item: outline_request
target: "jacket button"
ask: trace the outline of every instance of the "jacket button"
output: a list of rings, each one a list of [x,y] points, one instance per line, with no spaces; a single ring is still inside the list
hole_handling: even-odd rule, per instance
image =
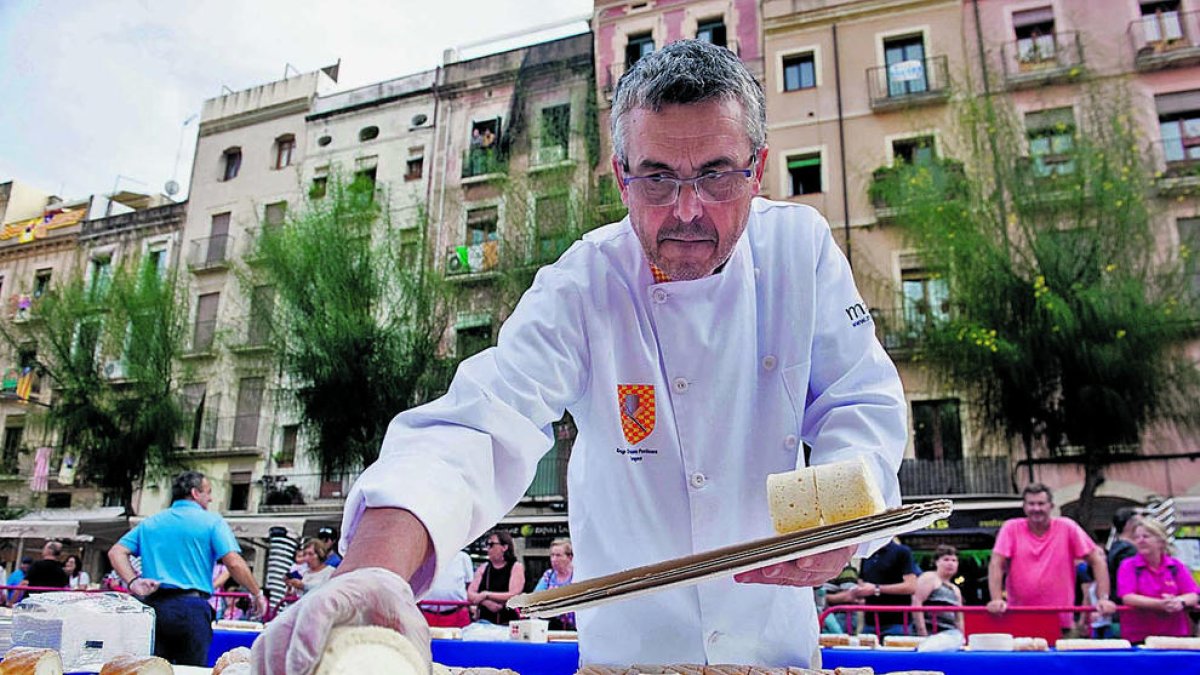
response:
[[[762,360],[762,367],[767,370],[773,370],[777,364],[777,360],[775,356],[771,355],[766,355]]]
[[[798,436],[789,434],[785,437],[784,441],[787,448],[791,449],[795,449],[798,445]]]
[[[659,288],[653,290],[652,295],[653,299],[655,303],[661,304],[665,302],[667,298],[667,292],[663,289]]]
[[[673,382],[673,386],[674,390],[678,393],[684,393],[688,390],[689,386],[689,382],[685,378],[679,377],[681,378],[676,378]]]
[[[707,481],[706,477],[702,473],[696,472],[691,475],[690,479],[690,483],[693,488],[698,489],[704,487]]]

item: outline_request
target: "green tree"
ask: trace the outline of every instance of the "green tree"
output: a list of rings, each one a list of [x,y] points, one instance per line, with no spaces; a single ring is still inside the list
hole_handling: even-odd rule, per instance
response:
[[[329,178],[324,195],[313,193],[302,211],[289,216],[281,227],[264,229],[255,261],[264,281],[275,288],[276,300],[272,324],[285,383],[299,405],[304,425],[313,442],[308,450],[325,475],[336,475],[363,468],[376,459],[389,422],[396,413],[420,403],[444,386],[445,370],[437,366],[436,353],[446,325],[444,293],[448,292],[439,275],[426,273],[428,262],[419,242],[410,250],[408,235],[393,223],[389,210],[382,207],[373,182],[360,178],[352,183],[335,174]],[[425,229],[421,222],[415,232]]]
[[[0,324],[0,333],[13,351],[35,355],[38,376],[48,376],[55,394],[42,416],[50,429],[56,433],[64,454],[77,457],[77,471],[83,478],[120,497],[121,504],[131,513],[132,491],[145,475],[171,472],[181,466],[175,451],[188,422],[179,401],[176,359],[182,350],[187,310],[174,275],[160,276],[155,268],[142,266],[135,260],[120,266],[111,277],[76,275],[45,293],[32,307],[26,321]]]
[[[994,437],[1022,440],[1028,459],[1040,447],[1051,457],[1070,457],[1084,466],[1085,480],[1079,508],[1079,521],[1089,523],[1095,492],[1115,456],[1136,451],[1146,431],[1159,423],[1195,426],[1200,419],[1198,366],[1181,348],[1197,334],[1196,298],[1189,292],[1184,269],[1188,251],[1168,249],[1164,242],[1153,172],[1128,100],[1120,90],[1087,86],[1077,121],[1069,108],[1022,120],[992,97],[964,97],[959,117],[966,172],[950,160],[898,166],[878,175],[872,196],[893,209],[902,232],[947,282],[950,312],[919,314],[924,348],[915,354],[955,387],[968,393],[982,428]]]

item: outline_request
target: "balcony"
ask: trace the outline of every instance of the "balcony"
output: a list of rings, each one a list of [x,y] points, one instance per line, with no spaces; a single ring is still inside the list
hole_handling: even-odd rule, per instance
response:
[[[905,497],[924,496],[928,497],[954,495],[1010,495],[1014,493],[1010,471],[1010,459],[1003,457],[969,457],[951,460],[919,459],[906,458],[902,462],[899,473],[900,491]]]
[[[530,172],[537,172],[557,168],[571,167],[574,163],[569,156],[568,147],[564,145],[535,146],[531,159]]]
[[[181,353],[181,357],[187,359],[208,358],[213,356],[216,338],[217,319],[201,320],[196,322],[191,333],[186,340]]]
[[[350,487],[360,474],[356,473],[329,477],[318,473],[295,474],[288,473],[263,476],[263,487],[259,507],[259,513],[334,512],[341,512]]]
[[[271,340],[273,329],[272,318],[269,312],[252,312],[240,318],[237,323],[238,328],[229,345],[230,350],[239,353],[250,353],[270,350],[272,345]]]
[[[1002,65],[1006,84],[1009,89],[1021,89],[1071,81],[1082,75],[1084,70],[1082,45],[1075,30],[1021,39],[1006,43],[1001,48]]]
[[[1156,185],[1159,192],[1167,195],[1188,193],[1200,187],[1200,136],[1158,140],[1154,144],[1154,155],[1157,166]]]
[[[492,240],[474,244],[453,246],[447,247],[444,258],[445,262],[444,270],[446,277],[483,278],[492,276],[499,266],[500,256],[500,241]]]
[[[462,178],[462,184],[470,184],[484,182],[501,178],[507,173],[508,167],[507,159],[501,157],[494,147],[489,149],[479,148],[469,149],[463,153]]]
[[[525,493],[525,499],[533,501],[564,501],[567,496],[567,469],[569,461],[569,447],[567,452],[561,454],[556,447],[547,454],[539,461],[533,481]]]
[[[875,307],[870,310],[872,320],[876,327],[877,338],[888,353],[895,357],[906,356],[922,349],[928,337],[929,330],[939,321],[943,321],[947,318],[932,310],[921,311],[915,308],[899,308],[883,309]]]
[[[270,443],[271,430],[270,421],[257,412],[245,414],[221,417],[205,414],[198,429],[194,431],[189,447],[181,451],[183,456],[189,458],[204,458],[246,456],[259,457]],[[208,409],[216,410],[215,405]]]
[[[877,168],[872,174],[872,182],[868,190],[878,220],[882,222],[893,220],[907,209],[905,204],[927,202],[934,198],[940,202],[965,197],[969,191],[963,163],[952,159],[938,159],[932,162],[913,165],[902,163]]]
[[[1134,54],[1135,69],[1144,72],[1200,64],[1200,43],[1196,40],[1200,33],[1200,12],[1160,12],[1134,20],[1130,23],[1127,31]]]
[[[231,237],[227,234],[193,240],[188,251],[187,262],[189,270],[195,273],[223,270],[227,269],[229,265],[228,253]]]
[[[916,106],[941,103],[948,99],[950,91],[950,82],[947,56],[937,56],[924,59],[904,61],[884,66],[871,67],[866,71],[871,109],[880,112]]]
[[[261,228],[248,228],[243,236],[239,238],[236,248],[238,257],[247,262],[254,262],[260,260],[262,256],[260,247],[263,235],[265,230]]]

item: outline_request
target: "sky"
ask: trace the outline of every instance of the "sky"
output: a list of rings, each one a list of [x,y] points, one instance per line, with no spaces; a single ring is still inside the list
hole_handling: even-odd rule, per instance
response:
[[[239,91],[301,72],[309,72],[341,60],[339,91],[434,68],[441,64],[444,49],[458,46],[465,57],[518,46],[519,38],[494,42],[491,47],[470,45],[590,15],[591,0],[239,0],[0,0],[0,184],[11,179],[71,200],[123,190],[157,194],[170,178],[180,182],[186,195],[200,112],[203,101],[229,90]],[[586,31],[584,20],[538,33],[542,39]]]

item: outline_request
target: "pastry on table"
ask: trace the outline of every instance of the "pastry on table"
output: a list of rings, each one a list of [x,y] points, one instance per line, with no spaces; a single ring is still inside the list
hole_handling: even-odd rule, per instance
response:
[[[63,665],[60,655],[56,650],[30,647],[14,647],[7,652],[0,663],[0,675],[63,675]]]
[[[1128,640],[1122,639],[1064,639],[1056,640],[1055,647],[1057,651],[1105,650],[1131,649],[1132,645]]]
[[[227,669],[233,665],[239,663],[250,663],[252,659],[251,652],[249,648],[243,646],[232,649],[226,652],[219,657],[213,667],[212,675],[222,675],[225,673],[233,673]]]
[[[100,671],[100,675],[174,675],[174,670],[169,662],[161,657],[153,656],[138,656],[127,654],[123,654],[115,657],[106,663]]]
[[[1200,650],[1200,637],[1148,636],[1144,642],[1145,649],[1168,650]]]

